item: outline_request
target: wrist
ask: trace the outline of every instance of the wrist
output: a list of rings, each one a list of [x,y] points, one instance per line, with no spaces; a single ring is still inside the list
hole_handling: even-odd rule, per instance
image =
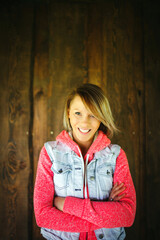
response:
[[[58,210],[63,211],[64,201],[65,203],[65,198],[63,197],[55,197],[54,200],[54,205]]]

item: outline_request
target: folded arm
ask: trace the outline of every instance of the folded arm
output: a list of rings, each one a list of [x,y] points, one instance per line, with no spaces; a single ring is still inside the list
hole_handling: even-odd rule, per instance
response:
[[[87,232],[95,230],[99,228],[98,226],[93,223],[91,223],[86,220],[82,219],[77,216],[59,211],[54,205],[53,207],[54,195],[53,173],[51,170],[51,166],[52,164],[48,155],[44,146],[41,151],[39,159],[37,172],[35,185],[34,192],[34,208],[36,220],[38,226],[41,227],[57,230],[61,231],[74,232]]]
[[[66,197],[63,208],[63,212],[76,216],[87,221],[91,223],[96,223],[101,228],[127,227],[132,225],[134,221],[136,208],[136,197],[135,190],[129,169],[128,162],[125,154],[122,148],[116,162],[116,167],[114,175],[114,183],[118,182],[119,183],[123,183],[126,188],[124,192],[125,196],[120,200],[115,202],[105,201],[107,202],[99,201],[92,201],[89,199],[82,199],[71,197]]]

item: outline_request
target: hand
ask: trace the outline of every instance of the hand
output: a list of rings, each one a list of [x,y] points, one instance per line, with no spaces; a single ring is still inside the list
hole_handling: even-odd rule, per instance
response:
[[[54,205],[58,210],[63,211],[64,201],[65,203],[65,198],[63,197],[55,197],[54,200]]]
[[[126,188],[124,185],[124,183],[118,184],[118,182],[116,182],[116,183],[113,187],[110,193],[109,200],[110,201],[118,201],[124,197],[125,195],[125,193],[120,195],[119,194],[123,192]]]

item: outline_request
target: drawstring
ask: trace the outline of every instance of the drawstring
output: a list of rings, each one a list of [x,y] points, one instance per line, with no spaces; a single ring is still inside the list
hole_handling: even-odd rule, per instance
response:
[[[84,159],[81,152],[80,148],[77,146],[78,150],[79,150],[80,156],[83,162],[83,171],[84,183],[85,189],[84,194],[85,196],[83,197],[88,198],[87,189],[87,167],[89,158],[89,154],[87,154],[86,160],[84,164]]]
[[[89,156],[89,154],[87,154],[85,165],[85,198],[88,198],[87,189],[87,168]]]

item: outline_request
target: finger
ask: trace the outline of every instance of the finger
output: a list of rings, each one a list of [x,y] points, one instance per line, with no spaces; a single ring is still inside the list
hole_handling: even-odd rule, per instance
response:
[[[111,193],[111,197],[114,198],[124,191],[126,188],[127,187],[124,187],[120,188],[120,189],[116,191]]]
[[[119,190],[122,186],[123,188],[124,183],[122,183],[118,185],[118,183],[117,183],[113,186],[112,190],[113,192]]]
[[[114,201],[118,201],[125,197],[126,194],[124,194],[126,193],[122,194],[114,198]]]
[[[114,198],[114,201],[118,201],[125,197],[125,194],[118,196]]]
[[[123,192],[126,188],[127,187],[122,187],[118,189],[110,192],[112,193],[109,195],[112,195],[114,197]]]
[[[113,187],[117,187],[118,186],[118,182],[116,182]]]
[[[119,193],[124,191],[126,188],[124,185],[123,187],[122,187],[118,189],[117,189],[116,193],[118,193],[119,195]]]
[[[118,190],[124,186],[124,183],[122,183],[118,185],[114,188],[114,190]]]
[[[117,182],[113,185],[112,190],[116,188],[118,186],[118,182]]]
[[[109,200],[114,198],[119,194],[125,190],[124,183],[118,184],[118,182],[116,182],[112,189],[110,193]]]

